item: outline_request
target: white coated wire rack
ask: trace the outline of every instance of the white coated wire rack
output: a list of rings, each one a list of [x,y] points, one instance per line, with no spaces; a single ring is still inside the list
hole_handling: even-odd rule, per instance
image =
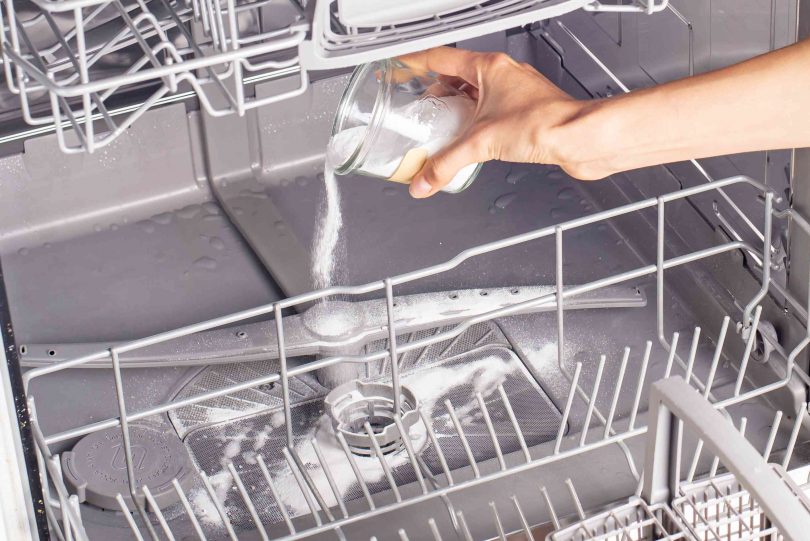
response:
[[[287,441],[282,455],[309,510],[304,518],[290,516],[283,504],[279,506],[281,517],[277,525],[264,524],[250,491],[233,465],[228,463],[227,489],[238,494],[255,530],[267,540],[270,526],[280,527],[283,539],[300,539],[327,532],[345,539],[350,528],[423,502],[438,501],[451,517],[457,534],[471,539],[462,516],[455,512],[451,498],[466,490],[565,461],[610,446],[618,446],[645,497],[600,518],[603,527],[583,526],[584,531],[606,532],[599,537],[582,537],[576,529],[558,539],[634,539],[632,531],[659,532],[659,539],[679,539],[671,514],[663,508],[676,494],[679,480],[692,481],[699,468],[674,469],[675,488],[665,495],[644,485],[645,467],[639,467],[626,444],[648,431],[642,409],[653,339],[668,353],[663,378],[679,373],[701,394],[692,402],[705,401],[708,410],[724,410],[786,387],[793,378],[810,382],[795,361],[810,342],[810,332],[788,352],[777,342],[772,362],[780,368],[772,381],[751,386],[746,376],[757,339],[763,300],[772,288],[770,247],[774,220],[786,219],[810,233],[810,224],[792,210],[777,211],[773,206],[781,200],[764,186],[748,177],[737,176],[630,204],[466,250],[445,263],[358,286],[325,289],[119,345],[87,355],[34,369],[23,375],[27,391],[36,378],[99,362],[109,362],[118,399],[118,415],[57,433],[45,434],[35,415],[38,397],[29,395],[29,407],[43,478],[49,522],[61,538],[86,539],[77,495],[70,493],[61,474],[60,459],[51,446],[77,437],[118,427],[122,432],[130,491],[140,521],[136,521],[120,493],[117,500],[135,536],[140,539],[143,530],[157,540],[159,529],[172,539],[171,526],[146,486],[135,481],[130,433],[132,423],[267,384],[280,384],[283,402],[282,415]],[[405,486],[395,479],[391,467],[392,454],[384,454],[370,425],[365,425],[380,476],[387,484],[387,497],[381,499],[369,489],[341,433],[334,436],[362,491],[362,508],[344,501],[329,472],[338,465],[323,461],[315,443],[312,449],[323,475],[315,480],[312,468],[303,466],[300,447],[293,446],[290,386],[293,379],[329,367],[386,362],[390,363],[396,413],[402,400],[399,361],[406,353],[454,339],[476,324],[540,307],[553,307],[556,321],[557,367],[568,383],[567,396],[555,437],[546,444],[530,447],[507,394],[500,386],[485,400],[479,394],[475,411],[486,421],[495,460],[479,464],[471,449],[461,414],[448,400],[440,411],[454,431],[440,442],[423,412],[422,419],[427,441],[432,445],[441,466],[438,475],[425,468],[422,457],[406,436],[398,455],[414,481]],[[259,316],[274,314],[278,346],[279,370],[139,411],[129,411],[120,357],[180,338]],[[452,325],[407,343],[398,343],[398,337],[409,332],[408,321],[398,320],[395,287],[452,270],[470,259],[542,238],[555,241],[556,285],[553,290],[529,299],[522,298],[466,317]],[[596,403],[603,394],[605,355],[595,360],[596,376],[586,385],[581,361],[572,372],[566,366],[566,306],[580,296],[646,277],[656,277],[656,333],[641,352],[624,351],[622,368],[631,355],[641,355],[640,369],[631,375],[622,369],[605,410]],[[681,266],[738,251],[756,255],[761,264],[762,285],[738,312],[725,316],[708,373],[700,379],[694,365],[701,328],[695,328],[686,358],[675,353],[680,335],[664,336],[665,275]],[[283,310],[340,295],[346,310],[354,297],[376,292],[385,293],[387,347],[358,354],[342,354],[340,349],[345,337],[334,338],[334,354],[303,365],[288,366]],[[764,201],[765,219],[761,232],[764,243],[757,247],[735,240],[668,258],[665,252],[667,233],[666,210],[671,203],[732,187],[747,190]],[[572,286],[564,283],[565,239],[584,228],[626,215],[656,213],[656,262]],[[732,360],[739,371],[735,382],[719,394],[715,383],[733,317],[745,345],[742,358]],[[501,449],[504,436],[492,430],[491,411],[496,406],[506,414],[518,451],[507,456]],[[238,538],[223,501],[202,470],[199,476],[231,538]],[[518,527],[528,531],[534,521],[522,512],[521,503],[513,501],[523,524],[503,524],[494,501],[491,508],[501,538]],[[174,487],[198,538],[206,539],[205,527],[188,504],[184,489],[175,481]],[[566,433],[573,404],[585,406],[585,419],[579,433]],[[277,482],[259,455],[257,460],[274,501],[279,502]],[[699,456],[703,447],[723,458],[709,432],[700,434],[694,455]],[[448,444],[463,450],[463,465],[450,468],[444,454]],[[651,414],[657,427],[647,448],[663,447],[662,415]],[[615,408],[621,394],[633,396],[630,413],[619,420]],[[785,462],[789,462],[803,416],[795,420]],[[807,304],[778,291],[798,313],[806,313]],[[647,458],[647,467],[660,471],[662,457]],[[680,456],[684,455],[683,430],[674,440]],[[676,407],[662,399],[650,404],[662,410]],[[589,520],[570,487],[580,519]],[[407,433],[398,414],[392,417],[401,434]],[[565,525],[551,509],[552,519],[557,530]],[[651,487],[663,485],[657,474]],[[548,505],[552,500],[541,490]]]
[[[667,8],[669,0],[643,0],[613,3],[590,0],[501,0],[473,1],[449,11],[416,18],[402,17],[407,21],[352,26],[341,17],[338,0],[317,1],[313,18],[311,38],[301,45],[302,65],[308,69],[321,69],[352,66],[383,57],[392,57],[436,46],[455,42],[559,16],[579,8],[594,11],[657,13]]]
[[[204,110],[214,116],[237,114],[302,94],[308,88],[308,70],[342,68],[527,24],[578,9],[655,13],[667,8],[668,0],[604,3],[587,0],[494,0],[470,2],[466,7],[420,19],[371,27],[354,27],[342,25],[336,1],[302,2],[295,0],[35,0],[27,4],[4,0],[0,9],[0,39],[6,87],[19,97],[23,119],[40,133],[55,129],[60,146],[66,152],[92,152],[109,144],[148,109],[179,97],[196,96]],[[252,95],[252,83],[283,77],[292,81],[261,97]]]
[[[93,151],[110,143],[149,108],[167,95],[191,88],[210,115],[243,114],[246,110],[304,93],[309,83],[305,72],[298,70],[297,45],[303,41],[309,26],[299,5],[293,0],[188,0],[161,0],[124,2],[120,0],[37,0],[32,5],[34,10],[23,10],[18,3],[7,0],[0,11],[0,35],[6,84],[11,92],[19,95],[23,117],[29,125],[55,125],[61,148],[67,152]],[[246,82],[292,71],[298,72],[299,83],[287,91],[263,98],[252,98],[245,90]],[[114,116],[110,111],[121,94],[140,89],[147,95],[135,108]],[[45,100],[48,107],[37,107],[37,102]]]

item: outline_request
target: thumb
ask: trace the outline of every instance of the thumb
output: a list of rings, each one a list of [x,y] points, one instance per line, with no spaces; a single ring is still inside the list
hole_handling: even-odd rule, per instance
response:
[[[451,182],[456,174],[464,167],[488,159],[478,150],[478,146],[469,138],[462,137],[455,140],[449,145],[426,160],[423,166],[413,179],[409,189],[411,196],[415,198],[425,198],[431,196]]]

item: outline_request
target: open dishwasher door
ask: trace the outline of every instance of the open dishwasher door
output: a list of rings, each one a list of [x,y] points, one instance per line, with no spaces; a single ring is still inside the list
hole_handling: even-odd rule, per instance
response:
[[[787,151],[718,158],[645,169],[585,185],[554,167],[488,163],[475,184],[462,194],[412,201],[405,188],[357,176],[342,178],[347,279],[337,287],[311,292],[309,249],[323,192],[322,166],[334,111],[351,65],[444,43],[506,51],[580,98],[611,95],[715,68],[793,42],[807,23],[799,2],[603,1],[564,0],[443,2],[443,12],[362,12],[350,0],[311,2],[38,1],[4,6],[3,57],[9,91],[3,102],[9,131],[0,135],[0,251],[9,310],[2,327],[9,376],[1,394],[8,411],[3,463],[11,478],[6,528],[21,539],[531,539],[572,540],[793,538],[806,513],[808,309],[796,242],[810,232],[803,209],[790,207],[802,161]]]

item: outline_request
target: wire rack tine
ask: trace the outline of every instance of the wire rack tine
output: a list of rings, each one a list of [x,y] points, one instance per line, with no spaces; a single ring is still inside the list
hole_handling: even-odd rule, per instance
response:
[[[175,538],[161,510],[150,491],[147,485],[143,485],[142,490],[146,500],[153,511],[164,533],[169,541],[174,541]]]
[[[552,522],[555,530],[559,530],[561,526],[556,512],[548,492],[545,486],[541,486],[540,491],[546,504]]]
[[[290,453],[289,448],[286,447],[282,449],[284,457],[306,502],[318,526],[323,524],[318,508],[311,494],[307,483],[304,479],[295,459]]]
[[[603,439],[609,437],[619,399],[630,353],[630,347],[625,347],[618,375],[617,375],[614,392],[603,435]]]
[[[774,416],[770,433],[769,434],[763,454],[763,458],[768,461],[772,451],[775,441],[780,425],[783,415],[783,410],[777,410]]]
[[[606,359],[606,355],[601,355],[597,369],[592,392],[588,402],[588,406],[579,443],[582,448],[585,444],[590,424],[593,414],[601,382]]]
[[[206,536],[195,514],[185,493],[176,478],[172,479],[172,484],[179,499],[200,541],[207,541]]]
[[[520,520],[521,525],[526,536],[526,541],[531,541],[533,537],[531,532],[531,528],[522,509],[518,499],[516,495],[512,495],[510,499],[512,500],[514,506]]]
[[[691,343],[687,365],[685,373],[685,379],[687,382],[691,381],[692,377],[697,350],[699,344],[699,340],[701,332],[701,327],[695,327],[693,334],[693,338]]]
[[[419,408],[418,412],[421,420],[425,427],[432,446],[436,453],[440,463],[443,472],[447,480],[448,484],[452,485],[454,484],[452,474],[446,461],[446,458],[442,450],[435,432],[432,427],[432,423],[430,419],[426,417],[422,408]]]
[[[417,456],[412,444],[409,434],[402,422],[399,414],[394,414],[394,421],[399,431],[410,462],[421,488],[423,494],[427,494],[428,490],[422,471],[417,461]]]
[[[432,534],[434,541],[443,541],[435,520],[435,519],[431,518],[427,521]]]
[[[574,502],[576,511],[578,516],[579,516],[580,520],[584,520],[586,517],[583,506],[573,483],[571,479],[568,478],[564,481],[568,489],[573,502]]]
[[[647,341],[640,369],[635,398],[634,400],[629,423],[629,430],[633,431],[636,422],[642,394],[646,377],[650,356],[652,344],[652,341]]]
[[[210,499],[211,499],[214,504],[218,514],[229,536],[232,541],[238,541],[236,534],[224,508],[222,503],[217,496],[216,492],[211,484],[210,480],[204,472],[199,473],[201,479]]]
[[[491,501],[489,504],[493,514],[498,537],[502,541],[506,541],[506,538],[502,522],[496,506],[495,502]]]
[[[279,357],[280,375],[280,379],[282,387],[282,396],[287,446],[292,446],[294,441],[293,438],[290,401],[289,376],[288,377],[286,351],[284,333],[284,327],[281,307],[278,303],[274,305],[274,314]]]
[[[369,422],[365,421],[364,428],[369,438],[375,455],[378,460],[388,482],[395,496],[397,503],[402,503],[402,497],[397,484],[394,479],[391,469],[382,452],[377,441],[376,436]]]
[[[139,501],[137,491],[138,483],[134,471],[133,458],[126,404],[119,357],[118,352],[115,348],[110,348],[109,353],[113,368],[114,384],[121,427],[123,445],[125,453],[124,454],[130,493],[133,503],[138,511],[151,537],[156,541],[158,540],[158,535],[151,523],[144,507]]]
[[[686,480],[690,484],[694,479],[697,469],[704,444],[704,439],[698,439],[693,457],[688,473]]]
[[[730,320],[730,316],[725,316],[722,323],[716,346],[715,351],[707,378],[703,394],[704,398],[708,397],[711,391],[719,364],[720,359],[722,355],[722,351],[725,341]]]
[[[506,392],[502,384],[498,384],[498,392],[500,396],[508,417],[512,425],[525,459],[527,463],[531,462],[531,456],[522,430],[519,425],[518,421]]]
[[[557,328],[557,354],[559,366],[564,366],[564,351],[565,347],[564,326],[564,305],[563,288],[564,284],[563,275],[563,230],[560,226],[555,229],[555,266],[556,288],[555,294],[556,306]]]
[[[326,516],[329,521],[333,522],[335,518],[326,502],[317,485],[312,478],[308,469],[301,460],[297,452],[294,448],[287,448],[289,454],[293,459],[306,484],[315,498],[318,505]]]
[[[798,411],[785,451],[782,463],[783,468],[788,468],[802,424],[808,408],[807,404],[805,404]]]
[[[227,466],[229,472],[245,505],[247,508],[252,520],[255,525],[260,537],[264,541],[269,541],[269,538],[251,498],[246,489],[235,467],[231,461]]]
[[[396,333],[394,315],[393,286],[390,278],[385,278],[386,308],[388,327],[388,333],[389,353],[391,361],[392,373],[392,383],[394,394],[394,409],[395,415],[399,415],[402,411],[401,400],[401,392]]]
[[[739,396],[745,376],[748,364],[753,347],[756,341],[756,334],[759,323],[762,310],[762,306],[757,306],[754,315],[753,322],[749,330],[750,333],[746,342],[745,352],[740,365],[739,371],[734,390],[734,396]]]
[[[674,360],[680,336],[680,333],[674,331],[672,338],[667,360],[664,374],[664,378],[670,377],[674,363]]]
[[[458,510],[456,514],[461,528],[461,532],[464,538],[464,541],[474,541],[462,511]]]
[[[477,464],[468,441],[451,402],[447,398],[444,403],[444,404],[450,416],[451,420],[456,432],[458,435],[468,459],[468,461],[474,473],[476,479],[480,478],[480,471]]]
[[[145,541],[138,527],[133,518],[129,509],[120,493],[116,495],[116,499],[123,514],[132,532],[135,537],[136,541]]]
[[[323,455],[317,440],[314,438],[310,441],[319,464],[324,473],[331,490],[338,504],[344,518],[348,517],[348,513],[343,499],[335,481],[329,465]]]
[[[576,395],[579,380],[583,364],[578,362],[576,365],[571,385],[564,410],[557,436],[555,441],[554,454],[559,454],[563,438],[570,414],[573,402]]]
[[[270,489],[271,494],[288,529],[290,534],[295,534],[296,530],[292,522],[286,507],[277,490],[275,484],[263,458],[261,455],[257,455],[256,460],[261,472]]]
[[[502,471],[506,470],[507,466],[496,434],[489,412],[482,394],[478,391],[476,394],[476,398],[486,426],[491,438],[498,462]]]
[[[338,432],[337,431],[336,436],[352,469],[356,479],[361,488],[370,509],[374,510],[376,507],[367,485],[352,453],[342,433]]]

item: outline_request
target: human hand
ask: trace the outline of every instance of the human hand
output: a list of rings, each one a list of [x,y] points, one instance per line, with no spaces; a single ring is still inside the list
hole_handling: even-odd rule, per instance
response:
[[[562,147],[559,136],[565,125],[581,114],[592,102],[576,100],[564,92],[529,65],[519,63],[503,53],[480,53],[446,47],[441,47],[400,57],[400,61],[414,69],[438,73],[448,83],[464,91],[477,101],[475,116],[468,129],[451,144],[428,159],[409,185],[412,197],[421,198],[431,196],[451,181],[455,174],[466,165],[495,159],[514,162],[556,164],[575,177],[588,180],[605,177],[609,172],[575,162],[574,154]]]

